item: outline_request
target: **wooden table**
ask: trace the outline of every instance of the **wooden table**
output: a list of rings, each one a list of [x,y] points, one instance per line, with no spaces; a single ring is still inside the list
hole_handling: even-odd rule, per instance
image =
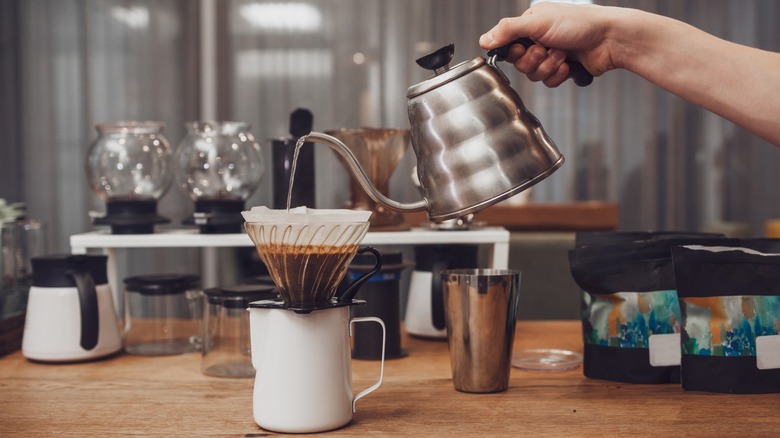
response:
[[[685,392],[677,385],[634,385],[585,379],[580,368],[563,372],[530,372],[513,369],[509,391],[495,394],[470,394],[457,392],[453,388],[446,342],[403,338],[409,356],[387,362],[383,386],[360,401],[352,424],[328,434],[335,436],[601,436],[777,436],[780,431],[780,395],[731,395]],[[252,380],[211,378],[200,373],[200,357],[196,354],[161,357],[118,356],[100,361],[60,366],[28,362],[17,352],[0,359],[0,436],[115,436],[119,435],[252,437],[270,435],[256,426],[252,418]],[[519,322],[515,346],[525,348],[552,347],[581,350],[580,322]],[[369,385],[376,376],[378,362],[354,361],[354,387],[359,390]]]

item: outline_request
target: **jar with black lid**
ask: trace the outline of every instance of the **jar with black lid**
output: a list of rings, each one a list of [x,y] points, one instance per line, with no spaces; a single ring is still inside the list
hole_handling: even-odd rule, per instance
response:
[[[124,280],[126,304],[126,325],[125,349],[129,354],[148,355],[169,355],[193,352],[199,350],[201,325],[202,305],[199,276],[183,274],[155,274],[130,277]]]

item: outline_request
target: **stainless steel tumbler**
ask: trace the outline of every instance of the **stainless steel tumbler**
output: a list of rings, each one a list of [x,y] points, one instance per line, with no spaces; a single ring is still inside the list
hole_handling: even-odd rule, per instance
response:
[[[455,389],[465,392],[486,393],[503,391],[508,388],[517,307],[521,273],[511,270],[476,269],[443,270],[441,274],[444,292],[445,316],[453,378]]]

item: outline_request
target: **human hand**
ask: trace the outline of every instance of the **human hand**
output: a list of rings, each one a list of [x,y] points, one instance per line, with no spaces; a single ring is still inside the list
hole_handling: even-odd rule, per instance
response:
[[[556,3],[540,3],[530,8],[519,17],[505,18],[480,38],[480,45],[485,49],[494,49],[510,43],[520,37],[528,37],[539,43],[526,49],[520,44],[512,45],[505,60],[534,81],[541,81],[549,87],[556,87],[563,83],[571,74],[569,66],[566,62],[567,56],[574,56],[594,77],[614,68],[606,42],[606,37],[611,17],[615,12],[612,8],[590,5],[571,5]]]

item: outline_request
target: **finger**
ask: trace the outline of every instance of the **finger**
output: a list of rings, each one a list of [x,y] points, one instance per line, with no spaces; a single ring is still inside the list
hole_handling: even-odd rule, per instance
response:
[[[530,80],[538,80],[531,77],[535,73],[542,63],[547,57],[547,50],[541,46],[535,45],[527,49],[525,54],[514,62],[515,68],[529,76]]]
[[[568,64],[562,63],[554,73],[547,78],[543,80],[544,85],[548,87],[553,88],[557,87],[564,83],[569,77],[570,71]]]
[[[506,56],[504,60],[512,65],[526,53],[526,49],[523,45],[519,44],[514,44],[510,46],[507,56]]]
[[[565,61],[566,55],[563,51],[555,49],[550,49],[546,54],[546,55],[533,73],[527,74],[532,81],[544,81],[554,74]]]

